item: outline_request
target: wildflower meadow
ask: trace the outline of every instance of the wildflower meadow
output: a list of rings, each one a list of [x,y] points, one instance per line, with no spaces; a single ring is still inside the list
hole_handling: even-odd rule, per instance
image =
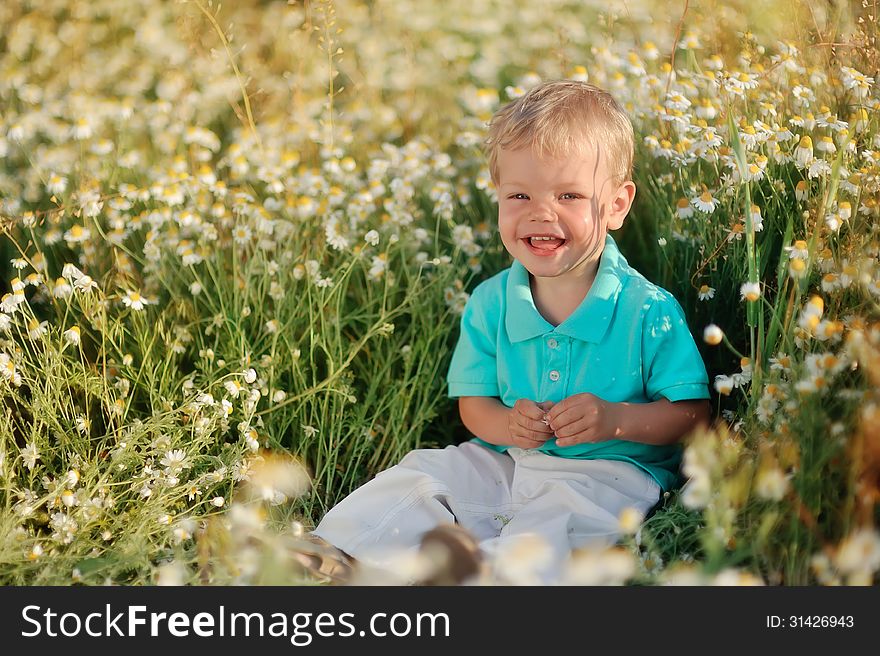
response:
[[[629,263],[677,296],[700,347],[712,382],[713,426],[686,437],[683,489],[667,494],[650,517],[621,516],[625,538],[610,549],[575,554],[568,578],[578,584],[872,585],[880,572],[880,122],[878,22],[871,2],[687,2],[530,0],[242,0],[221,5],[203,0],[5,0],[0,5],[0,583],[7,585],[316,584],[290,554],[333,503],[414,448],[457,443],[469,437],[445,391],[445,377],[462,309],[474,285],[510,264],[496,231],[496,198],[481,147],[491,113],[542,80],[576,77],[610,90],[631,115],[636,133],[636,204],[616,238]],[[527,548],[508,557],[488,584],[528,582],[533,554]],[[426,563],[400,562],[401,577]]]

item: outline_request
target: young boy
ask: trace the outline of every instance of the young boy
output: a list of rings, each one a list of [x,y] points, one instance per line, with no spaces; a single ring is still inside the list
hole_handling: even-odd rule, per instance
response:
[[[391,567],[387,554],[419,547],[426,535],[442,543],[452,534],[436,528],[455,523],[473,537],[481,552],[490,554],[519,537],[535,534],[549,546],[553,556],[540,575],[544,582],[557,582],[572,548],[613,543],[619,538],[619,515],[629,507],[644,515],[658,502],[661,492],[677,485],[681,438],[710,416],[707,373],[676,299],[630,267],[607,232],[621,227],[634,199],[635,185],[631,180],[634,135],[630,121],[610,95],[589,84],[566,80],[541,84],[495,113],[486,147],[492,176],[498,195],[500,237],[514,264],[476,287],[462,315],[460,336],[448,373],[448,396],[459,399],[460,418],[475,438],[458,446],[413,451],[331,509],[312,533],[362,562]]]

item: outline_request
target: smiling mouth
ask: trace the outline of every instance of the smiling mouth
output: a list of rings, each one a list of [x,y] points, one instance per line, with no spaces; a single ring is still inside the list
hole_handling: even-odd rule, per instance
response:
[[[555,252],[565,244],[566,240],[561,238],[546,236],[542,237],[535,236],[522,239],[531,252],[540,255],[549,255]]]

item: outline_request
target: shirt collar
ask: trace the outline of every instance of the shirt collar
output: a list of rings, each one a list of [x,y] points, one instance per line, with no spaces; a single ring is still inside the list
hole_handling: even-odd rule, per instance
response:
[[[627,273],[628,264],[610,235],[606,235],[605,244],[595,279],[584,300],[564,322],[554,328],[537,310],[531,293],[528,270],[516,259],[512,264],[506,287],[507,309],[505,320],[506,331],[511,342],[519,342],[552,332],[573,338],[595,343],[602,340],[612,319],[617,299]]]

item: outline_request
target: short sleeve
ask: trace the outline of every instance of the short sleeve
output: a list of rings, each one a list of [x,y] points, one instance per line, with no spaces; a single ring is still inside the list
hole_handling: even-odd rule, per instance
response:
[[[496,357],[496,333],[490,330],[486,320],[486,297],[478,287],[468,301],[463,312],[460,325],[460,335],[453,353],[447,377],[448,389],[447,395],[451,398],[456,398],[464,396],[499,396]]]
[[[704,363],[688,326],[682,309],[677,301],[667,292],[656,298],[646,312],[642,333],[643,373],[646,397],[654,402],[662,397],[672,401],[709,399],[708,378]]]

